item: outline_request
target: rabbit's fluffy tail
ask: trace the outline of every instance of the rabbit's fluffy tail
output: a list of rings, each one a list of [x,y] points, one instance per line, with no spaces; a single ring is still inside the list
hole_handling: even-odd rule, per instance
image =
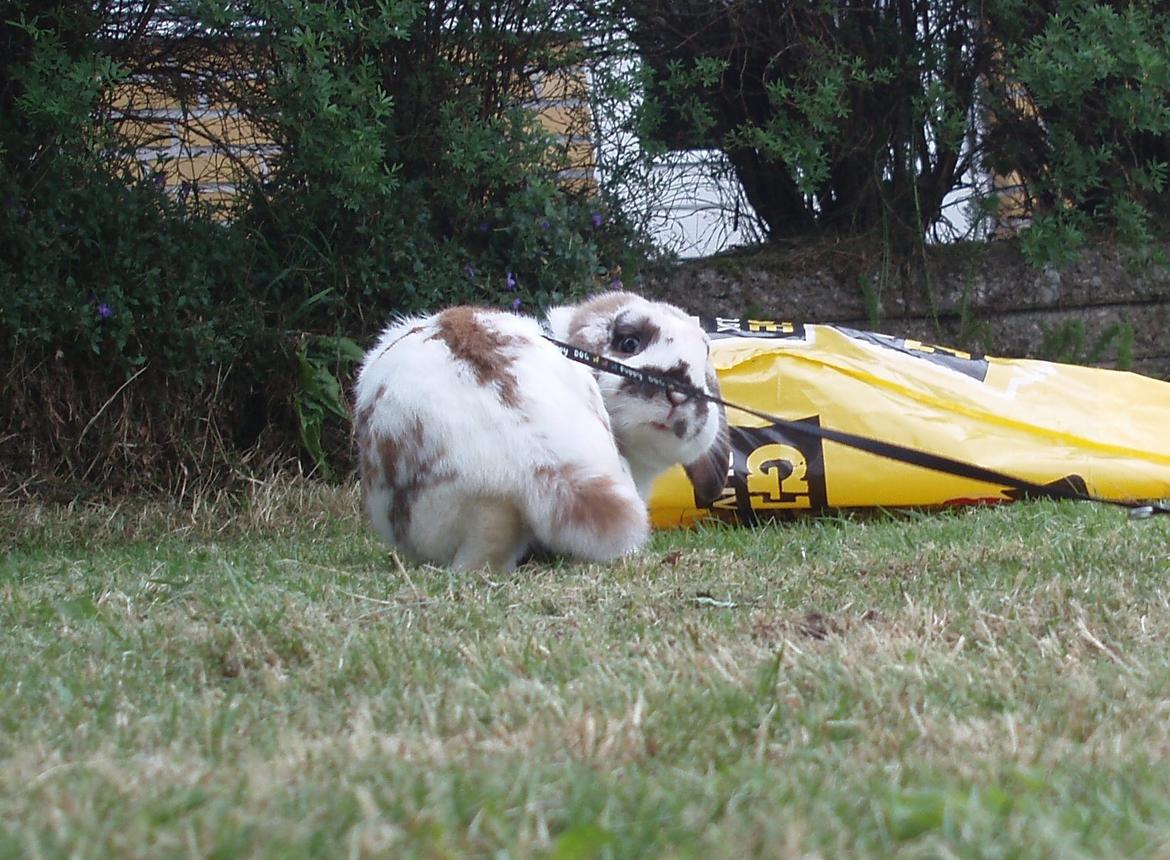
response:
[[[648,536],[648,517],[645,505],[628,476],[598,473],[576,464],[540,467],[536,474],[536,491],[528,501],[530,524],[538,542],[557,553],[592,561],[608,561],[637,551]]]

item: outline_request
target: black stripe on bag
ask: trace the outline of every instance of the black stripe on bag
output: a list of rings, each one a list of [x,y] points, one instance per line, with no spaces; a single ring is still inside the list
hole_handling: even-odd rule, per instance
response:
[[[1005,494],[1013,498],[1047,498],[1107,504],[1128,509],[1132,518],[1143,519],[1158,514],[1170,514],[1170,505],[1106,499],[1090,495],[1066,480],[1048,484],[1039,484],[971,463],[855,434],[783,419],[769,413],[729,402],[689,384],[630,366],[609,358],[557,340],[546,335],[546,339],[559,348],[567,358],[606,373],[610,373],[638,383],[684,394],[688,398],[701,399],[749,414],[788,430],[814,436],[894,461],[1007,488]]]

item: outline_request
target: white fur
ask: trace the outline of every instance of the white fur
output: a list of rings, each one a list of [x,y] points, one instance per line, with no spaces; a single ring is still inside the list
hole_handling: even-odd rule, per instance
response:
[[[648,535],[645,499],[654,478],[669,466],[702,456],[719,430],[710,420],[685,438],[652,424],[678,422],[688,406],[621,392],[621,381],[568,360],[544,338],[536,320],[498,311],[462,308],[430,316],[405,318],[387,327],[365,358],[356,385],[357,439],[367,511],[378,534],[414,560],[462,568],[510,568],[535,545],[579,559],[606,561],[638,550]],[[684,359],[699,368],[694,384],[703,386],[707,347],[705,334],[678,309],[625,294],[606,294],[605,308],[631,307],[650,315],[664,333],[660,342],[630,363],[667,368]],[[612,318],[598,311],[594,320],[588,304],[552,310],[548,318],[553,335],[588,348]]]
[[[714,419],[696,428],[697,434],[681,441],[653,425],[657,422],[667,422],[671,415],[670,403],[664,396],[649,400],[621,395],[622,379],[615,374],[598,374],[597,382],[610,417],[613,434],[628,463],[641,497],[648,498],[653,482],[669,467],[697,459],[711,446],[719,429]],[[694,318],[673,305],[650,301],[625,293],[625,311],[643,314],[652,319],[662,332],[662,340],[634,356],[625,356],[600,345],[607,339],[606,316],[595,316],[575,334],[571,329],[574,313],[581,310],[571,307],[554,309],[547,316],[550,331],[556,339],[593,349],[637,369],[664,370],[682,360],[690,366],[692,373],[687,380],[694,388],[707,389],[706,372],[708,368],[709,340]]]

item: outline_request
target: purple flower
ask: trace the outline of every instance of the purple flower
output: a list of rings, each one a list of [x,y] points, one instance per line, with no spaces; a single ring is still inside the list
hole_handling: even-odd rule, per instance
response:
[[[550,229],[550,223],[546,218],[540,222],[540,228],[542,231],[546,231]]]
[[[604,220],[602,214],[599,212],[594,212],[591,216],[592,224],[594,228],[598,228],[602,226]]]
[[[153,175],[152,179],[156,188],[163,188],[166,184],[166,174],[161,171],[156,171]]]
[[[619,290],[623,289],[623,284],[620,278],[614,278],[609,285],[610,289],[615,290]]]
[[[475,277],[475,271],[470,262],[465,267],[465,272],[468,278],[473,280]]]
[[[512,301],[511,306],[513,311],[518,311],[520,308],[522,303],[521,302],[521,298],[517,297]]]
[[[506,272],[505,283],[506,290],[514,291],[518,284],[510,270]]]
[[[98,317],[103,320],[110,319],[113,315],[113,311],[110,305],[105,302],[101,302],[97,308]]]
[[[491,227],[490,222],[484,221],[480,222],[478,228],[481,233],[486,233],[490,231]]]

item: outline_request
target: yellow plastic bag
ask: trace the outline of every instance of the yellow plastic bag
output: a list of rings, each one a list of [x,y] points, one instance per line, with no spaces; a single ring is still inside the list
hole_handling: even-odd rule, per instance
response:
[[[718,319],[706,323],[712,337],[712,358],[725,400],[791,420],[857,434],[975,464],[1040,485],[1065,480],[1095,496],[1122,501],[1170,497],[1170,384],[1131,373],[1037,361],[988,358],[908,340],[833,326]],[[728,414],[733,446],[732,467],[723,497],[709,510],[697,510],[689,482],[680,467],[669,472],[656,483],[650,499],[651,520],[658,527],[679,526],[710,515],[743,522],[803,511],[879,506],[934,506],[1011,500],[1012,494],[1003,487],[953,476],[861,452],[730,409]]]

